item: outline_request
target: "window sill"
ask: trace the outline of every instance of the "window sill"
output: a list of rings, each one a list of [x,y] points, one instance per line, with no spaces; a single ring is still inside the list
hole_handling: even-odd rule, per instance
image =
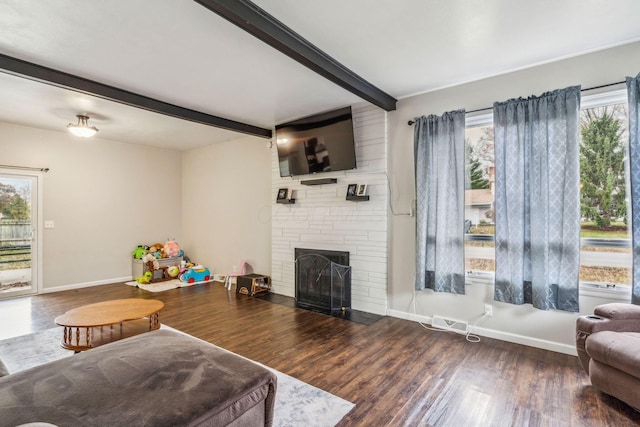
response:
[[[627,302],[631,302],[631,287],[627,285],[610,285],[591,282],[580,282],[580,296],[588,296],[622,301]]]
[[[610,285],[601,283],[589,282],[580,282],[579,291],[579,296],[587,296],[627,302],[631,302],[631,287],[627,285]],[[472,271],[466,271],[466,276],[465,283],[469,285],[479,284],[494,285],[494,275],[492,272],[480,271]]]

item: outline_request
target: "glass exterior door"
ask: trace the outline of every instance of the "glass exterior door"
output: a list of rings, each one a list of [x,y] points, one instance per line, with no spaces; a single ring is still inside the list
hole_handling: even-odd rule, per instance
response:
[[[38,287],[36,270],[38,265],[36,233],[38,229],[37,206],[37,184],[39,179],[35,176],[0,172],[0,298],[28,295],[37,293]]]

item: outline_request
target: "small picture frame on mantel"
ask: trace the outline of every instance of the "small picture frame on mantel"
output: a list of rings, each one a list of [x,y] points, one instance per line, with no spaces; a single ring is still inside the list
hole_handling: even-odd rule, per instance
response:
[[[293,198],[293,189],[283,188],[279,188],[281,189],[278,189],[276,201],[279,204],[294,204],[295,202],[295,198]]]
[[[278,190],[277,197],[277,201],[280,201],[287,200],[289,192],[287,188],[281,188]]]
[[[356,196],[358,185],[359,184],[349,184],[347,188],[347,192],[346,196],[349,197],[351,197]]]
[[[366,189],[367,185],[365,184],[349,184],[347,188],[346,200],[356,202],[365,201],[369,201],[369,197],[366,193]]]

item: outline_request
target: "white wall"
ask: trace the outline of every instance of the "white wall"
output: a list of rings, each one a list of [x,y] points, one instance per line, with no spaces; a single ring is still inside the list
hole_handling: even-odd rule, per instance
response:
[[[350,264],[352,268],[352,309],[386,315],[387,303],[387,270],[388,224],[387,210],[388,196],[386,176],[386,115],[384,111],[368,104],[359,104],[352,107],[354,122],[354,136],[356,144],[357,169],[352,171],[328,173],[281,178],[279,174],[277,154],[275,144],[272,150],[271,172],[272,236],[273,245],[272,268],[273,292],[289,296],[295,296],[294,259],[294,248],[305,248],[344,251],[350,252]],[[355,202],[345,200],[347,188],[350,183],[366,184],[370,201]],[[295,204],[286,205],[275,203],[278,188],[294,189]],[[338,183],[313,186],[300,185],[300,180],[337,177]]]
[[[182,168],[182,190],[183,246],[187,254],[193,261],[206,265],[212,272],[224,274],[231,272],[241,259],[246,259],[256,273],[270,274],[271,260],[271,239],[270,235],[271,213],[271,150],[267,147],[268,139],[247,136],[233,140],[215,144],[183,153]]]
[[[401,100],[396,111],[389,113],[389,169],[392,182],[392,200],[396,209],[407,210],[414,198],[413,147],[413,128],[407,125],[408,120],[421,115],[438,114],[460,108],[468,110],[491,107],[494,101],[501,101],[520,96],[538,95],[546,91],[578,84],[585,88],[621,81],[640,72],[640,42],[475,82]],[[467,286],[467,296],[442,294],[425,291],[418,293],[415,302],[417,315],[425,319],[435,314],[473,322],[482,315],[484,303],[491,303],[494,307],[494,316],[484,320],[478,326],[486,329],[479,331],[485,335],[569,353],[573,353],[576,315],[562,312],[546,312],[533,309],[530,305],[518,306],[493,302],[493,285],[476,284]],[[413,318],[414,307],[415,243],[415,217],[393,216],[391,220],[389,302],[391,315]],[[596,304],[610,302],[605,299],[580,296],[581,313],[590,313]]]
[[[180,152],[118,142],[99,138],[80,139],[66,132],[56,132],[0,122],[0,151],[2,164],[51,168],[44,176],[43,220],[55,220],[55,228],[43,230],[43,274],[44,290],[48,292],[87,285],[122,281],[131,276],[131,253],[137,244],[161,241],[169,237],[181,238],[181,187]]]

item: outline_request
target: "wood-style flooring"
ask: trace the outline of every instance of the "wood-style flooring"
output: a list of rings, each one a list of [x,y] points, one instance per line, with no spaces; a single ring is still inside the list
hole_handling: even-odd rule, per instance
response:
[[[276,369],[355,403],[355,407],[339,426],[631,426],[640,425],[640,414],[621,402],[594,389],[575,357],[486,338],[479,343],[468,343],[463,336],[428,330],[413,322],[387,316],[369,326],[227,292],[220,282],[155,293],[150,293],[121,283],[0,301],[0,340],[27,331],[48,329],[55,326],[53,319],[71,308],[103,300],[135,297],[160,299],[166,304],[160,315],[161,322]]]

